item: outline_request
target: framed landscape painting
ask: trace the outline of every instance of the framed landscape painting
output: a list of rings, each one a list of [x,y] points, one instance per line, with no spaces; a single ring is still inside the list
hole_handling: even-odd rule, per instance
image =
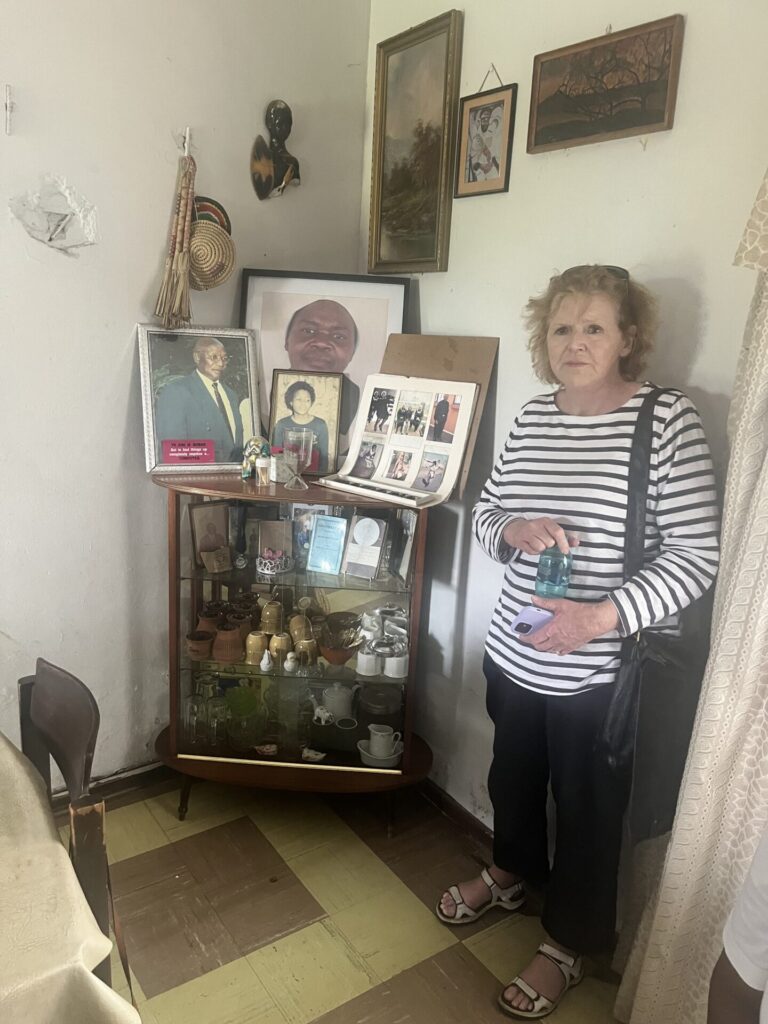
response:
[[[371,206],[368,270],[373,273],[445,271],[448,264],[449,235],[459,93],[463,15],[454,9],[377,45],[376,84],[374,112]]]
[[[684,21],[680,14],[537,55],[534,62],[527,151],[534,153],[668,130],[673,124],[681,57]]]

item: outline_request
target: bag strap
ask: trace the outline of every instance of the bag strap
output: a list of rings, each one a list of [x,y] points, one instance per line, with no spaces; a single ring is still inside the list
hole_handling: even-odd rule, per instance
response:
[[[625,582],[642,569],[644,562],[646,506],[650,472],[653,416],[658,397],[669,390],[653,386],[641,404],[636,423],[630,453],[628,481],[628,496],[623,571]]]

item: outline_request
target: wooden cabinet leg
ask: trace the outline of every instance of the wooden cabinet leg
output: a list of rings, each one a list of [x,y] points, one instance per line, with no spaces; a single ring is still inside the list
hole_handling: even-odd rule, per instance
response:
[[[180,800],[178,808],[178,817],[180,821],[185,820],[188,811],[189,801],[193,780],[191,776],[186,776],[183,781],[180,793]]]
[[[78,802],[77,806],[69,805],[70,825],[70,849],[72,864],[81,887],[97,923],[107,937],[110,933],[108,868],[104,834],[105,804],[93,798],[87,798]],[[111,985],[110,957],[106,957],[92,972],[107,985]]]
[[[389,839],[393,838],[394,830],[395,804],[396,792],[392,790],[388,790],[385,795],[387,804],[387,838]]]

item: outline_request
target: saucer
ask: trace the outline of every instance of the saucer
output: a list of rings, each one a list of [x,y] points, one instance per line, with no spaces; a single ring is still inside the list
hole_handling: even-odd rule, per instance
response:
[[[371,767],[386,768],[395,767],[399,762],[402,756],[403,750],[403,742],[399,741],[395,744],[393,754],[383,758],[374,756],[370,754],[370,740],[358,740],[357,747],[363,763]]]

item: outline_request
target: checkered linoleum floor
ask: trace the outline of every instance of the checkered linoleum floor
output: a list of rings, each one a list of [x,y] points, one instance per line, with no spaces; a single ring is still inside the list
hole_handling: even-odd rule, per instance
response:
[[[486,854],[414,790],[397,796],[394,835],[387,839],[385,802],[382,797],[333,797],[250,791],[201,783],[193,787],[187,819],[181,823],[176,816],[178,791],[166,792],[107,812],[107,840],[117,907],[123,923],[140,1012],[145,1024],[462,1024],[508,1021],[495,1004],[498,991],[528,959],[543,935],[537,917],[492,911],[475,924],[454,930],[441,924],[431,912],[436,896],[451,883],[475,875]],[[594,975],[573,991],[550,1019],[557,1024],[611,1024],[615,987]],[[127,997],[127,987],[117,956],[113,954],[113,986]]]

